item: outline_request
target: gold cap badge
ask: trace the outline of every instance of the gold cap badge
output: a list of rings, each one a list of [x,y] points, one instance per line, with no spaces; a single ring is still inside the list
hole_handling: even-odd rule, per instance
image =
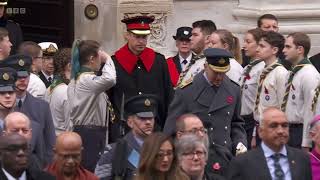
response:
[[[52,43],[51,45],[50,43],[49,47],[45,50],[47,53],[56,53],[57,51],[57,50]]]
[[[226,60],[222,58],[217,62],[222,65],[223,64],[225,64]]]
[[[18,63],[20,66],[24,66],[25,64],[25,63],[21,58],[18,62]]]
[[[150,106],[151,104],[150,100],[148,99],[146,99],[144,103],[146,107],[147,106]]]
[[[9,76],[7,73],[4,73],[2,77],[3,77],[3,79],[7,81],[7,79],[8,81],[10,77]]]

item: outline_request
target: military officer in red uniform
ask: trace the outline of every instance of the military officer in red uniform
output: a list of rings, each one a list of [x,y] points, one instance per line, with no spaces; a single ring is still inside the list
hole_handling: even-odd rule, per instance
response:
[[[167,114],[167,111],[173,92],[172,86],[165,57],[161,54],[156,52],[152,49],[146,47],[148,36],[151,32],[150,25],[154,20],[154,17],[144,16],[134,16],[136,17],[126,18],[121,21],[126,24],[127,31],[125,34],[126,44],[118,50],[115,53],[112,57],[115,65],[117,78],[116,80],[116,84],[109,93],[111,102],[112,102],[115,114],[115,119],[111,124],[109,133],[111,133],[110,137],[111,142],[114,142],[115,140],[126,132],[121,126],[121,124],[125,127],[125,123],[121,123],[124,118],[123,117],[123,107],[125,100],[133,96],[144,94],[152,94],[158,96],[159,102],[158,117],[156,117],[156,127],[161,129],[164,125]]]

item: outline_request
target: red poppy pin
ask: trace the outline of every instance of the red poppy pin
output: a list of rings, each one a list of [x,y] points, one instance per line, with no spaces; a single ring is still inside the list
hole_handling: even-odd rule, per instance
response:
[[[265,87],[264,86],[265,90],[265,94],[269,94],[269,92],[267,88]]]
[[[249,74],[248,73],[245,77],[246,80],[250,80],[251,78]]]
[[[212,167],[213,169],[218,171],[218,169],[219,171],[221,167],[219,163],[217,162],[213,164]]]
[[[233,102],[233,96],[228,96],[227,99],[227,103],[230,104]]]

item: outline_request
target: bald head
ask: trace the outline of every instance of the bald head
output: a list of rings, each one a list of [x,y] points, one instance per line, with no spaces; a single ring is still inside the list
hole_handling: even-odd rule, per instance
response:
[[[58,151],[62,149],[77,149],[81,150],[82,146],[82,142],[81,138],[77,133],[73,132],[63,132],[57,137],[55,147],[56,151]]]
[[[54,149],[57,166],[59,172],[62,176],[69,177],[75,176],[80,165],[81,159],[82,142],[81,138],[77,133],[73,132],[63,132],[57,137],[55,147]]]
[[[176,132],[176,137],[179,138],[185,134],[192,133],[194,133],[203,138],[205,130],[202,122],[200,118],[194,114],[184,114],[179,117],[176,122],[176,128],[177,134]]]
[[[267,122],[273,119],[277,118],[281,118],[285,120],[286,122],[287,120],[285,113],[278,108],[274,107],[270,107],[266,109],[263,111],[262,118],[262,122],[261,120],[260,126],[264,126],[266,123]]]
[[[11,112],[13,113],[9,113],[4,120],[4,133],[7,134],[14,133],[18,133],[22,136],[23,136],[29,141],[30,141],[32,137],[31,128],[31,123],[29,119],[25,114],[18,112]]]

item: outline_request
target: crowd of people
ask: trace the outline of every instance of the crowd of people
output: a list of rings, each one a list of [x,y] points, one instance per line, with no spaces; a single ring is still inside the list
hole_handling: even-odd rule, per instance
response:
[[[312,42],[306,33],[294,31],[285,37],[278,32],[279,28],[277,18],[271,14],[264,14],[257,20],[257,28],[247,30],[241,49],[240,40],[227,29],[219,29],[212,20],[200,20],[192,23],[192,27],[185,26],[179,27],[173,37],[178,51],[176,56],[167,58],[146,46],[154,17],[148,16],[125,17],[121,22],[125,24],[127,31],[123,34],[127,42],[111,56],[102,50],[101,46],[96,40],[75,40],[72,47],[60,48],[53,42],[42,42],[22,41],[20,35],[16,31],[6,27],[10,22],[2,26],[1,22],[8,19],[0,18],[0,179],[39,180],[47,179],[70,180],[116,180],[120,179],[133,180],[254,180],[258,179],[275,180],[320,180],[320,75],[316,67],[317,63],[314,57],[309,60],[308,55]],[[6,5],[5,1],[0,1],[0,12]]]

